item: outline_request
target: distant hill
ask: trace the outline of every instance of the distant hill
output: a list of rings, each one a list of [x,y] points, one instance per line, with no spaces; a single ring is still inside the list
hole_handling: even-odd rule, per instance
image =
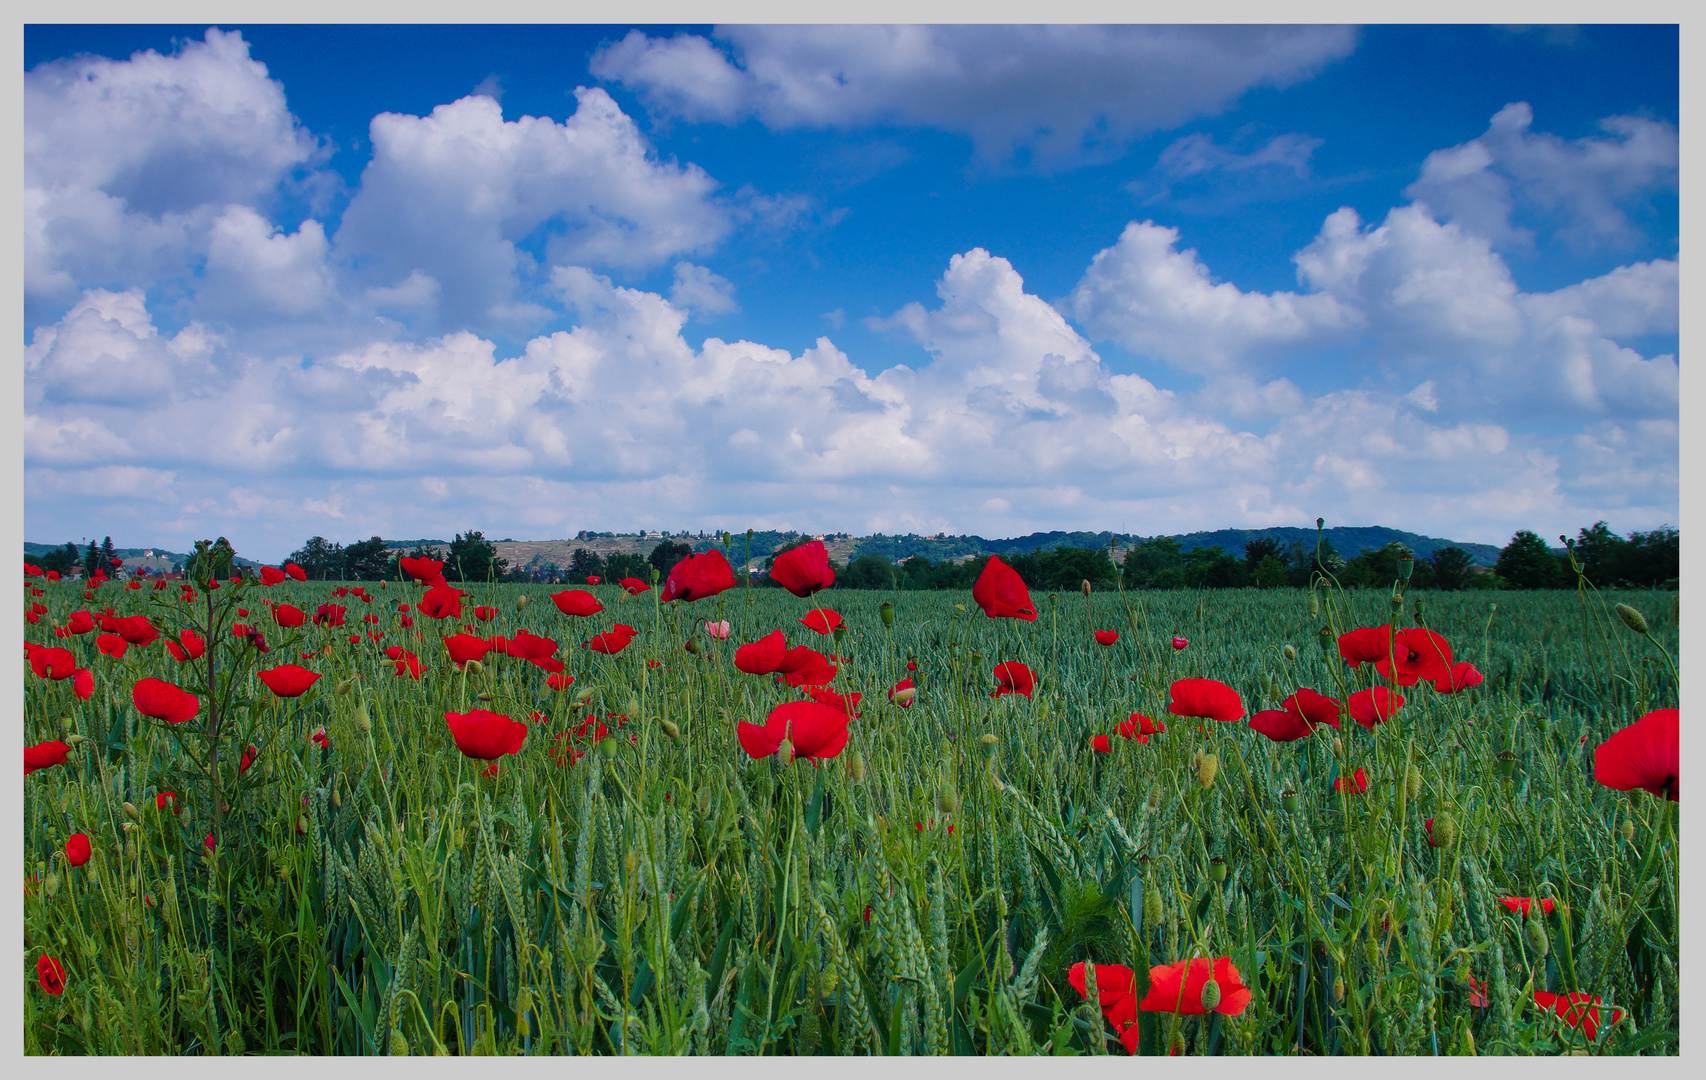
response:
[[[114,547],[114,557],[125,559],[125,566],[131,569],[145,568],[152,572],[169,571],[172,565],[184,563],[189,557],[187,553],[175,552],[162,548],[130,548]],[[61,548],[64,544],[39,544],[25,541],[23,545],[25,555],[39,558]],[[239,556],[236,561],[239,565],[257,567],[260,563]],[[86,545],[80,545],[81,551]]]
[[[1401,542],[1412,550],[1418,558],[1429,559],[1439,549],[1451,546],[1460,548],[1472,556],[1476,565],[1492,566],[1497,560],[1501,548],[1493,545],[1447,540],[1381,526],[1336,527],[1323,530],[1323,538],[1342,557],[1348,560],[1367,550],[1381,548],[1394,541]],[[1254,539],[1268,537],[1276,539],[1285,547],[1299,540],[1311,548],[1315,542],[1316,530],[1308,528],[1276,527],[1257,530],[1225,529],[1174,536],[1183,550],[1217,546],[1235,555],[1241,555],[1245,545]]]

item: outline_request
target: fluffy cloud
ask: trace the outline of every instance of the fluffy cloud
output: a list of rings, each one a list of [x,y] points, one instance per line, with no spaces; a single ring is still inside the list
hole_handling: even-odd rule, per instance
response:
[[[25,288],[28,301],[69,301],[82,286],[115,282],[145,286],[189,272],[205,234],[229,203],[264,205],[282,181],[319,159],[320,147],[287,110],[283,89],[250,54],[239,33],[209,29],[203,42],[190,42],[174,57],[146,51],[120,62],[87,55],[40,64],[24,77]]]
[[[1612,116],[1599,122],[1605,136],[1567,141],[1548,133],[1532,133],[1533,111],[1526,102],[1505,105],[1491,120],[1487,132],[1472,141],[1429,154],[1420,176],[1406,191],[1407,196],[1424,202],[1444,220],[1456,222],[1499,245],[1526,246],[1534,241],[1532,229],[1512,223],[1513,213],[1523,209],[1550,220],[1567,241],[1580,248],[1634,243],[1640,235],[1623,208],[1655,192],[1675,189],[1678,182],[1679,147],[1677,130],[1667,123],[1634,116]]]
[[[1023,149],[1039,160],[1072,160],[1097,147],[1120,147],[1136,136],[1218,112],[1254,86],[1289,86],[1350,53],[1355,44],[1355,31],[1340,27],[1128,26],[744,26],[719,28],[714,35],[728,50],[696,34],[654,39],[636,30],[593,56],[593,74],[636,90],[655,114],[731,124],[753,115],[774,129],[900,123],[967,133],[987,159],[999,160]]]
[[[343,218],[336,242],[343,256],[364,261],[370,286],[405,291],[410,279],[436,282],[441,325],[522,327],[549,314],[528,301],[527,288],[539,285],[551,265],[588,265],[639,270],[715,245],[734,227],[730,210],[712,197],[717,183],[696,166],[660,163],[631,121],[602,89],[577,89],[577,111],[562,123],[535,116],[506,122],[496,101],[477,94],[436,108],[426,117],[381,113],[369,125],[374,155]],[[417,287],[413,295],[422,298],[432,291]]]
[[[677,306],[708,315],[726,314],[739,311],[739,306],[734,299],[734,284],[704,267],[683,261],[674,266],[674,281],[670,293],[670,301]]]

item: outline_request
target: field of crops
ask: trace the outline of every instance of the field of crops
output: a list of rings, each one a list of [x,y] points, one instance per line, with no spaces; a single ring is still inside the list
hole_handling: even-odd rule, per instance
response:
[[[1673,800],[1596,781],[1596,753],[1615,733],[1676,704],[1677,593],[1440,593],[1291,590],[1031,595],[1036,617],[993,617],[969,593],[728,591],[664,603],[666,588],[576,587],[277,582],[89,583],[26,578],[25,1051],[70,1054],[1674,1054],[1678,1046],[1677,820]],[[1645,636],[1611,610],[1619,601],[1645,617]],[[1450,657],[1426,655],[1424,625],[1450,646]],[[1667,777],[1651,782],[1675,796],[1675,714]]]

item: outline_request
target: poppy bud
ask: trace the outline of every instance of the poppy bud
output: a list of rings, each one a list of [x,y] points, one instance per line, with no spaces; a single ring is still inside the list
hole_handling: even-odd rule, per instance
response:
[[[696,655],[699,651],[698,646],[693,638],[689,638],[684,644],[684,650],[690,654]]]
[[[1216,856],[1210,859],[1209,868],[1209,876],[1215,883],[1221,883],[1225,881],[1227,874],[1227,866],[1225,858]]]
[[[141,814],[137,807],[129,801],[122,802],[122,807],[126,815],[134,820],[141,821]]]
[[[1419,767],[1412,764],[1408,768],[1406,776],[1406,785],[1407,797],[1412,800],[1419,799],[1422,791],[1422,775]]]
[[[1297,808],[1297,792],[1293,789],[1287,789],[1281,791],[1281,800],[1282,808],[1287,812],[1295,812]]]
[[[1441,848],[1450,847],[1455,841],[1457,837],[1457,829],[1454,817],[1449,811],[1442,811],[1434,818],[1430,836],[1431,843],[1435,846]]]
[[[1476,1056],[1474,1037],[1471,1029],[1467,1025],[1462,1029],[1463,1037],[1463,1046],[1465,1056]]]
[[[56,895],[59,887],[60,879],[56,872],[48,873],[44,881],[43,886],[45,895],[50,898]]]
[[[1200,1001],[1202,1008],[1206,1011],[1213,1011],[1220,1003],[1222,999],[1221,987],[1216,979],[1210,978],[1204,983],[1200,995]]]
[[[357,707],[354,714],[355,724],[358,730],[364,733],[370,732],[373,724],[365,703],[360,703]]]
[[[574,695],[573,702],[576,706],[583,705],[593,697],[595,692],[591,687],[584,687]]]
[[[1344,749],[1342,739],[1335,735],[1332,739],[1331,745],[1334,756],[1342,756]]]
[[[708,786],[700,790],[697,799],[697,806],[698,810],[701,815],[708,815],[712,802],[711,790]]]
[[[1146,810],[1151,813],[1155,812],[1159,808],[1161,801],[1161,792],[1159,787],[1153,786],[1149,789],[1146,799]]]
[[[795,754],[795,749],[794,745],[790,739],[785,737],[778,746],[777,755],[779,761],[784,765],[790,764],[794,760]]]
[[[1535,913],[1541,910],[1540,905],[1536,903],[1531,909],[1530,917],[1525,921],[1524,930],[1524,939],[1530,951],[1538,958],[1542,958],[1546,956],[1549,950],[1549,940],[1544,926]]]
[[[677,740],[682,736],[678,725],[666,718],[660,718],[659,722],[660,726],[666,735],[673,740]]]
[[[960,800],[957,794],[952,788],[944,786],[938,792],[936,803],[938,811],[945,815],[953,814],[960,808]]]
[[[1090,597],[1092,590],[1092,586],[1088,579],[1084,579],[1081,583],[1081,592],[1086,597]]]
[[[879,608],[879,616],[881,621],[885,628],[893,627],[895,617],[895,610],[891,602],[884,601]]]
[[[897,706],[904,707],[910,704],[916,696],[917,691],[917,687],[906,687],[895,692],[891,698],[892,703]]]
[[[407,1041],[400,1031],[395,1027],[390,1030],[389,1041],[389,1055],[394,1056],[408,1056],[410,1052]]]
[[[334,783],[332,787],[331,796],[331,802],[334,808],[341,808],[341,795],[339,787]]]
[[[484,669],[484,665],[478,659],[471,659],[465,662],[465,669],[468,674],[478,675],[482,673]]]
[[[1213,753],[1203,754],[1197,768],[1197,778],[1204,789],[1212,788],[1218,769],[1218,756]]]
[[[1620,603],[1615,606],[1614,610],[1624,623],[1632,630],[1637,633],[1648,634],[1648,625],[1642,613],[1630,605]]]
[[[1144,896],[1144,923],[1146,931],[1158,927],[1163,917],[1162,899],[1159,889],[1152,884],[1145,889]]]
[[[1336,975],[1333,985],[1333,996],[1335,1003],[1343,1002],[1345,993],[1345,985],[1342,975]]]
[[[151,909],[158,906],[158,901],[155,895],[151,892],[146,892],[143,897],[143,901],[145,906]]]
[[[631,880],[636,876],[639,866],[639,857],[637,849],[629,848],[624,854],[623,863],[626,877]]]
[[[862,784],[865,778],[866,772],[865,762],[861,754],[856,752],[849,756],[847,765],[849,777],[854,784]]]
[[[1297,658],[1297,651],[1293,645],[1286,643],[1282,649],[1282,654],[1286,661],[1294,663]]]
[[[525,608],[530,600],[527,595],[521,595],[516,598],[515,605],[516,610],[519,611]]]
[[[955,604],[954,609],[958,612],[964,612],[966,607],[962,604]]]
[[[354,685],[355,680],[353,677],[341,681],[334,687],[334,693],[339,696],[346,695]]]
[[[1319,596],[1315,589],[1312,587],[1309,593],[1308,600],[1308,608],[1311,622],[1319,617],[1320,607]]]
[[[75,722],[72,717],[67,716],[62,718],[61,722],[62,732],[69,734],[75,730]]]
[[[1621,834],[1627,842],[1633,842],[1636,834],[1636,828],[1632,819],[1626,817],[1620,827]]]

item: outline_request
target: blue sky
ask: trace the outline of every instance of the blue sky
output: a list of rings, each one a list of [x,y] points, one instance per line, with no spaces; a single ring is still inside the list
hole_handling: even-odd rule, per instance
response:
[[[584,528],[746,528],[1017,533],[1056,527],[1169,533],[1225,526],[1381,524],[1497,544],[1521,527],[1552,535],[1605,519],[1621,532],[1678,521],[1678,36],[1675,26],[1495,27],[309,27],[229,25],[26,27],[25,534],[40,543],[97,534],[168,546],[222,532],[255,557],[278,558],[309,535],[562,537]]]

